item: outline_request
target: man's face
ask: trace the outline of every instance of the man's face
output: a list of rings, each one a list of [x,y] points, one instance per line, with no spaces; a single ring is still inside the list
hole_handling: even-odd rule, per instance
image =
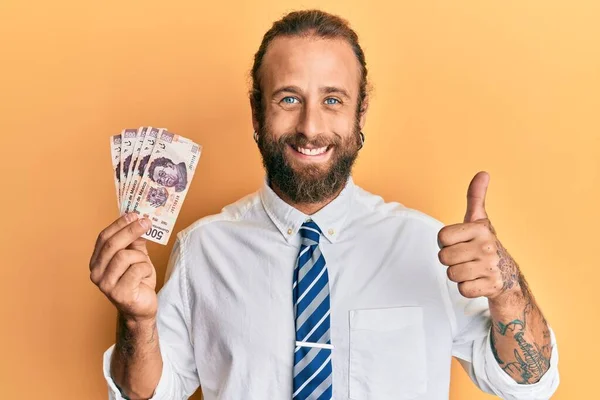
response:
[[[175,164],[169,163],[164,166],[158,166],[154,168],[153,173],[153,180],[162,186],[171,187],[175,186],[178,182],[179,178]]]
[[[343,186],[348,177],[359,147],[359,133],[364,123],[364,114],[357,116],[360,77],[359,63],[349,44],[345,41],[310,37],[279,37],[271,43],[264,57],[260,73],[263,96],[264,121],[253,121],[259,134],[259,144],[268,176],[273,183],[295,202],[318,202],[326,199]]]

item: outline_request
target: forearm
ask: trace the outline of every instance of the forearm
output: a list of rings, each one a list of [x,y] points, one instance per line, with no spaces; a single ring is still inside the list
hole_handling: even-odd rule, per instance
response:
[[[519,384],[528,384],[537,383],[550,366],[551,343],[550,333],[546,322],[531,293],[523,276],[519,274],[515,287],[498,297],[489,300],[492,322],[491,347],[499,366]]]
[[[162,373],[163,363],[159,347],[158,334],[155,320],[142,323],[126,321],[119,312],[117,320],[117,335],[115,347],[111,361],[111,375],[115,383],[128,399],[148,399],[152,396],[159,382]]]

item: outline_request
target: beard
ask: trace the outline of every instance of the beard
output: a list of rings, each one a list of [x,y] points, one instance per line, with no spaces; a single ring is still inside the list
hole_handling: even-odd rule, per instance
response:
[[[263,162],[270,184],[275,186],[294,203],[319,203],[331,198],[339,192],[347,182],[361,146],[360,127],[357,119],[352,133],[349,137],[343,138],[336,134],[332,137],[321,134],[310,140],[302,134],[296,133],[284,134],[276,140],[273,136],[264,122],[259,131],[258,145],[262,156]],[[321,164],[292,165],[293,161],[286,156],[286,148],[291,145],[294,149],[310,146],[314,148],[321,148],[327,146],[332,153],[328,162]]]

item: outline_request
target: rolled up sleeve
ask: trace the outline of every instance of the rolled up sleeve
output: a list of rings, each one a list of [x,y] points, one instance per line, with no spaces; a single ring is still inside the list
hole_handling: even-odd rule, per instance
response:
[[[491,330],[488,333],[484,340],[478,340],[473,343],[473,372],[476,379],[487,386],[492,389],[495,394],[504,399],[511,400],[543,400],[550,399],[556,390],[559,384],[558,359],[558,350],[555,335],[552,329],[549,327],[551,338],[551,349],[550,366],[538,382],[531,384],[519,384],[508,374],[502,369],[496,360],[492,351],[490,340]]]
[[[160,380],[151,399],[154,400],[161,400],[183,398],[184,397],[174,397],[174,394],[178,391],[175,383],[177,378],[169,362],[165,362],[165,357],[163,354],[163,367]],[[103,368],[105,380],[107,381],[109,398],[111,400],[127,400],[121,393],[111,376],[110,371],[110,361],[115,345],[112,345],[104,354]]]
[[[460,294],[456,284],[448,280],[447,283],[454,313],[456,332],[453,341],[452,355],[459,359],[460,363],[478,388],[485,392],[507,400],[541,400],[550,399],[559,385],[558,360],[558,351],[554,331],[550,329],[552,349],[549,368],[538,382],[531,384],[519,384],[499,366],[492,351],[490,338],[492,322],[487,299],[483,297],[472,299],[467,299]]]

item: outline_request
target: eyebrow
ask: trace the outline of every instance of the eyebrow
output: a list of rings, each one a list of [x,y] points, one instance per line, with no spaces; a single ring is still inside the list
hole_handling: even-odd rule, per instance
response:
[[[338,87],[332,86],[324,86],[326,87],[321,87],[319,91],[323,94],[338,94],[345,98],[350,99],[351,98],[348,92],[344,89]],[[282,93],[291,93],[301,95],[303,91],[297,86],[284,86],[274,91],[272,97],[276,97]]]

